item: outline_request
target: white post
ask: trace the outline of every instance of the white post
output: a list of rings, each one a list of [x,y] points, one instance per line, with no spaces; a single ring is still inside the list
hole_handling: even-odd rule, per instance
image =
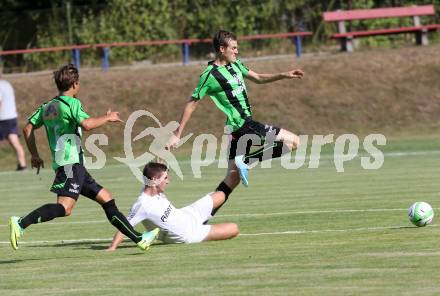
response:
[[[353,50],[353,46],[352,37],[343,37],[345,38],[341,38],[341,50],[343,51],[352,52]],[[346,30],[345,21],[339,21],[338,24],[338,29],[339,33],[344,34],[346,33]]]
[[[427,30],[425,29],[421,30],[416,32],[416,44],[419,45],[428,45],[429,41],[428,42]],[[421,26],[420,16],[413,16],[413,18],[414,26],[417,27]]]

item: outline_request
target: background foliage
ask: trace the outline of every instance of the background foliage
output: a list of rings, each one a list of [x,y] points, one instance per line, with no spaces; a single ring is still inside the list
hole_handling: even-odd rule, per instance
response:
[[[335,26],[322,24],[322,12],[340,9],[349,9],[434,4],[439,12],[440,0],[423,1],[405,0],[365,0],[361,1],[341,0],[298,0],[294,1],[284,0],[184,0],[178,1],[166,0],[162,1],[146,0],[72,0],[68,1],[54,0],[38,0],[34,1],[16,0],[0,0],[0,45],[3,50],[42,47],[51,47],[72,44],[89,44],[107,42],[124,42],[149,40],[196,38],[208,38],[218,29],[223,28],[234,31],[238,35],[246,35],[304,30],[315,32],[313,42],[320,45],[327,40],[327,36],[335,30]],[[179,56],[181,48],[175,45],[130,47],[112,48],[111,54],[112,62],[123,63],[146,60],[154,62]],[[38,69],[70,59],[70,52],[58,52],[4,57],[5,67],[21,66]],[[385,19],[353,22],[349,25],[354,28],[380,28],[411,24],[411,18],[403,19]],[[361,39],[364,44],[372,46],[379,45],[390,45],[399,40],[406,39],[405,34]],[[80,51],[83,64],[95,64],[99,62],[101,51],[94,49]],[[240,44],[243,49],[276,47],[281,40],[264,40]],[[198,55],[206,55],[210,50],[210,44],[193,46],[192,53]],[[435,21],[439,21],[438,12]],[[68,2],[71,8],[69,14]]]

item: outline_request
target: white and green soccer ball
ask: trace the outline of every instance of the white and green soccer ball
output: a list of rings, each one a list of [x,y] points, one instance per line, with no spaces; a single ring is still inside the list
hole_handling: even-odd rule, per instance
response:
[[[424,202],[415,202],[408,210],[408,217],[411,222],[415,225],[419,227],[422,227],[432,223],[433,218],[434,216],[434,212],[432,208],[428,203]]]

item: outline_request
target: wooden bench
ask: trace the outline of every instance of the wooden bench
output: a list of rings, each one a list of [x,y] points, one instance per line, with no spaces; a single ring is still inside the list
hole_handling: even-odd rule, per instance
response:
[[[434,31],[440,28],[440,24],[421,25],[420,16],[430,16],[435,15],[435,10],[433,5],[425,5],[423,6],[415,6],[388,8],[349,10],[345,11],[341,10],[330,12],[324,12],[323,17],[325,22],[338,22],[338,33],[331,35],[331,39],[339,39],[341,42],[341,49],[349,52],[353,51],[353,39],[363,37],[379,35],[383,35],[405,33],[415,33],[416,44],[420,45],[424,45],[428,44],[428,40],[427,31]],[[345,21],[372,19],[387,18],[396,18],[399,17],[413,17],[413,26],[409,26],[396,28],[389,28],[359,31],[355,31],[347,32]]]

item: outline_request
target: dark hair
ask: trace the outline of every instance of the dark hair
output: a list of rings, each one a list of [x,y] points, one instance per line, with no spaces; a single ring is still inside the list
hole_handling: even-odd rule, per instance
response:
[[[58,70],[53,73],[55,82],[59,91],[62,92],[69,90],[73,85],[73,84],[78,82],[79,80],[79,76],[77,68],[72,64],[68,64],[63,66]]]
[[[214,35],[213,40],[213,46],[216,53],[220,52],[220,46],[224,46],[227,47],[230,40],[237,40],[237,39],[234,33],[228,31],[222,30],[220,30]]]
[[[168,170],[167,166],[161,163],[154,162],[150,162],[146,164],[143,170],[143,176],[147,177],[149,179],[158,178],[162,173],[167,171]]]

